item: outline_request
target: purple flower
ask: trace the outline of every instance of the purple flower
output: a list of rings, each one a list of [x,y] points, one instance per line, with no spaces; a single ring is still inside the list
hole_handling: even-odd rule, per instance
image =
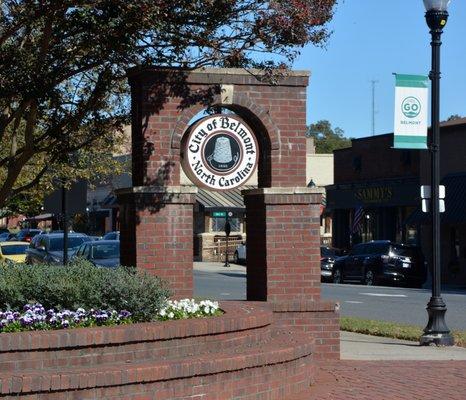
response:
[[[121,310],[119,313],[119,318],[124,319],[128,318],[132,315],[131,314],[129,311],[125,310]]]
[[[28,316],[26,315],[22,317],[19,320],[22,326],[28,327],[29,326],[33,324],[33,320]]]

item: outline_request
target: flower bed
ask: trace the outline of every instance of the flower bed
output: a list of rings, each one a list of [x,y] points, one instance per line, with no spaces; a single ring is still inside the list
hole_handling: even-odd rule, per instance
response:
[[[52,309],[47,310],[39,303],[25,305],[22,312],[14,311],[0,311],[0,332],[14,332],[34,330],[45,330],[71,328],[79,327],[110,326],[117,325],[131,322],[131,313],[125,310],[118,312],[114,310],[96,310],[92,309],[87,311],[83,308],[79,308],[74,311],[66,309],[59,311]]]
[[[80,308],[73,310],[66,309],[58,311],[52,308],[47,310],[39,303],[26,304],[21,312],[17,311],[0,311],[0,332],[12,332],[59,329],[101,326],[112,326],[137,322],[132,320],[132,313],[126,310],[115,311],[117,310],[93,309],[87,310]],[[167,300],[157,314],[152,320],[158,320],[162,321],[204,317],[220,315],[222,312],[219,308],[218,302],[214,302],[209,300],[203,300],[198,303],[192,299],[185,299],[177,301]]]
[[[184,299],[179,301],[167,301],[166,305],[159,310],[158,315],[158,320],[166,320],[183,319],[210,316],[220,315],[222,312],[217,301],[203,300],[198,303],[196,303],[194,299]]]

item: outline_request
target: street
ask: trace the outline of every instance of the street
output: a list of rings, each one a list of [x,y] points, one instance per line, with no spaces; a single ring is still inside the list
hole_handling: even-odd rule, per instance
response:
[[[346,284],[334,285],[336,284],[322,283],[322,298],[338,301],[341,306],[341,315],[358,317],[418,325],[423,328],[427,322],[426,306],[431,294],[430,289],[415,289],[395,287],[382,287]],[[195,293],[196,297],[206,297],[219,300],[223,299],[240,300],[246,300],[246,267],[232,264],[230,268],[226,268],[220,263],[194,263],[194,271]],[[442,292],[442,296],[447,306],[446,322],[450,329],[461,330],[466,330],[466,290],[449,290]]]

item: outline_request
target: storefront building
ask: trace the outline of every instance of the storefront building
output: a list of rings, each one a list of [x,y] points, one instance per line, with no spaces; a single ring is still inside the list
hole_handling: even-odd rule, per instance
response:
[[[430,214],[421,212],[420,185],[430,185],[430,155],[429,151],[392,149],[393,135],[387,134],[352,140],[351,148],[334,151],[335,183],[327,188],[327,207],[333,211],[333,246],[340,248],[349,249],[356,243],[373,240],[391,240],[395,242],[420,245],[429,266],[432,246],[431,235]],[[441,237],[442,283],[466,287],[466,159],[464,151],[466,147],[466,117],[442,123],[440,139],[440,162],[441,184],[445,186],[445,212],[441,214]]]
[[[360,242],[385,239],[405,243],[419,243],[419,226],[415,224],[406,224],[406,220],[413,212],[419,203],[419,186],[420,182],[419,165],[419,150],[392,150],[393,134],[387,134],[352,140],[352,147],[334,151],[334,184],[327,187],[327,208],[333,212],[333,246],[338,248],[347,249]]]

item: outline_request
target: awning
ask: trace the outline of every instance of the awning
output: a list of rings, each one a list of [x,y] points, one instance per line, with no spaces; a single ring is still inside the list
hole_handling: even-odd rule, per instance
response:
[[[42,214],[32,217],[27,218],[24,220],[29,221],[39,221],[50,220],[54,218],[54,214],[50,213],[44,213],[46,214]]]
[[[442,223],[449,224],[457,224],[466,223],[466,209],[465,205],[466,199],[466,173],[459,174],[449,174],[441,182],[445,187],[445,213],[442,213]]]
[[[241,209],[245,210],[245,207],[242,194],[241,193],[242,190],[254,188],[253,186],[242,186],[242,187],[233,189],[226,191],[221,192],[219,191],[210,191],[199,187],[196,196],[196,201],[200,203],[206,210],[210,210],[222,208],[235,209]]]
[[[108,195],[107,195],[100,205],[101,208],[107,208],[105,209],[114,208],[118,208],[119,206],[117,202],[117,197],[112,193]]]
[[[463,224],[466,223],[466,173],[459,173],[455,174],[449,174],[442,179],[441,184],[445,186],[445,212],[441,214],[441,223],[451,225]],[[426,224],[430,224],[430,213],[423,213],[419,207],[406,219],[405,224],[409,225]]]

